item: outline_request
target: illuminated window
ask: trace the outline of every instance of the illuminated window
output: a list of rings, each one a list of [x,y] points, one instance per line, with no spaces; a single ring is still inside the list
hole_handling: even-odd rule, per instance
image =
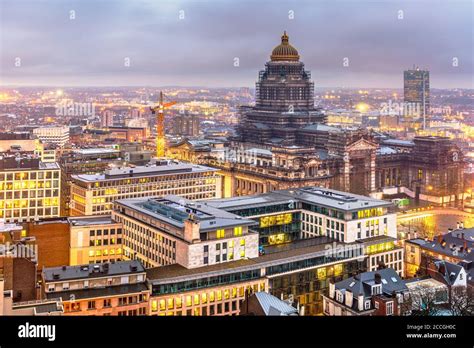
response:
[[[89,257],[93,257],[94,256],[94,252],[95,251],[91,250],[89,252]]]
[[[209,294],[209,300],[210,302],[214,302],[215,298],[214,291],[211,291]]]
[[[318,279],[325,279],[326,277],[326,268],[319,268],[318,270],[317,268],[317,273]]]
[[[175,297],[176,308],[181,308],[182,306],[182,301],[181,297],[177,297],[176,299]]]
[[[240,256],[241,258],[245,258],[245,250],[241,250],[240,252]]]
[[[203,304],[207,303],[207,295],[206,293],[202,293],[201,298]]]
[[[234,253],[232,252],[231,251],[228,255],[229,260],[233,260],[234,258]]]
[[[217,291],[217,295],[216,298],[217,296],[217,301],[221,301],[222,299],[222,291],[220,290]]]
[[[224,291],[224,299],[229,299],[230,295],[230,293],[228,289],[227,289],[225,290]]]
[[[234,246],[234,241],[232,240],[230,241],[229,242],[229,248],[233,248]]]
[[[192,304],[192,300],[191,296],[186,296],[186,304],[187,306],[191,306]]]
[[[97,250],[96,252],[96,256],[101,256],[101,250]]]
[[[240,225],[239,227],[235,227],[234,230],[234,236],[241,236],[242,234],[242,228]]]
[[[152,301],[152,305],[151,307],[152,311],[157,311],[158,309],[158,305],[156,300],[154,300]]]
[[[166,309],[165,304],[165,300],[163,299],[159,301],[160,306],[160,310],[164,310]]]
[[[225,234],[225,230],[223,229],[219,229],[216,234],[217,238],[224,238]]]
[[[194,303],[195,305],[200,303],[200,299],[198,294],[197,294],[195,295],[194,296]]]
[[[26,234],[26,230],[22,230],[21,233],[21,237],[26,237],[27,233]]]
[[[173,309],[174,305],[174,302],[172,298],[170,298],[166,301],[168,302],[167,305],[168,309]]]
[[[237,296],[237,288],[235,287],[233,288],[232,289],[232,298],[236,298]]]
[[[243,286],[241,287],[239,287],[239,296],[242,297],[245,295],[245,290]]]
[[[241,239],[240,241],[240,245],[243,246],[245,245],[245,239]]]

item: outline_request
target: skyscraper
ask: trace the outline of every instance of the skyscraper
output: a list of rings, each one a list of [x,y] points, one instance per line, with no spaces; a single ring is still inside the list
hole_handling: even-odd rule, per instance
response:
[[[405,106],[404,111],[408,110],[410,112],[404,112],[404,115],[407,120],[413,120],[414,117],[420,117],[424,128],[426,127],[426,119],[430,113],[430,96],[429,75],[429,71],[425,70],[421,70],[417,67],[413,67],[413,69],[404,71],[404,98]],[[418,112],[413,112],[415,110]]]

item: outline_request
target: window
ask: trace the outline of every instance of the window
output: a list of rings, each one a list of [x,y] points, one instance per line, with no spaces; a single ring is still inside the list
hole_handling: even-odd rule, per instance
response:
[[[370,300],[366,300],[368,301],[365,301],[365,310],[369,310],[370,308]]]
[[[241,239],[240,241],[240,245],[243,246],[245,245],[245,239]]]
[[[393,301],[391,301],[386,303],[386,315],[393,315]]]
[[[218,231],[217,229],[216,236],[218,238],[224,238],[225,236],[225,230],[223,229],[219,229]]]
[[[220,262],[220,255],[216,255],[215,260],[217,261],[215,262]]]
[[[111,299],[104,299],[103,306],[104,307],[111,307]]]
[[[88,301],[88,308],[89,310],[94,309],[95,309],[95,301]]]
[[[241,236],[242,234],[242,228],[240,225],[239,227],[235,227],[234,230],[234,236]]]

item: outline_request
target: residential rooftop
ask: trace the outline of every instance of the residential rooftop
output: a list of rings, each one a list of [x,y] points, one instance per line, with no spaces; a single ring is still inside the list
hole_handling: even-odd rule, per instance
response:
[[[74,266],[52,267],[43,269],[43,278],[45,282],[55,282],[67,280],[87,279],[105,277],[116,276],[124,274],[137,273],[141,273],[145,271],[143,266],[138,260],[134,260],[130,261],[120,261],[112,263],[82,265]]]

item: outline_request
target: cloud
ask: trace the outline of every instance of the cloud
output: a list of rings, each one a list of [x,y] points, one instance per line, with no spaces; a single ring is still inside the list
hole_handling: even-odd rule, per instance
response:
[[[258,74],[268,59],[272,48],[278,44],[282,30],[288,30],[292,44],[296,47],[318,86],[401,87],[402,70],[415,64],[430,69],[434,87],[472,87],[472,1],[375,1],[371,0],[349,1],[248,1],[221,1],[217,0],[197,1],[138,1],[84,0],[80,1],[42,0],[3,0],[1,6],[0,67],[1,80],[3,84],[108,85],[156,85],[253,86]],[[14,67],[16,57],[21,57],[22,67]],[[460,62],[456,69],[451,63],[455,56]],[[349,57],[349,67],[343,67],[342,60]],[[234,66],[234,58],[239,58],[239,67]],[[294,19],[289,19],[289,11],[294,11]],[[124,66],[125,59],[130,60],[130,67]],[[75,19],[70,19],[70,11],[74,11]],[[398,19],[399,11],[403,11],[403,19]]]

